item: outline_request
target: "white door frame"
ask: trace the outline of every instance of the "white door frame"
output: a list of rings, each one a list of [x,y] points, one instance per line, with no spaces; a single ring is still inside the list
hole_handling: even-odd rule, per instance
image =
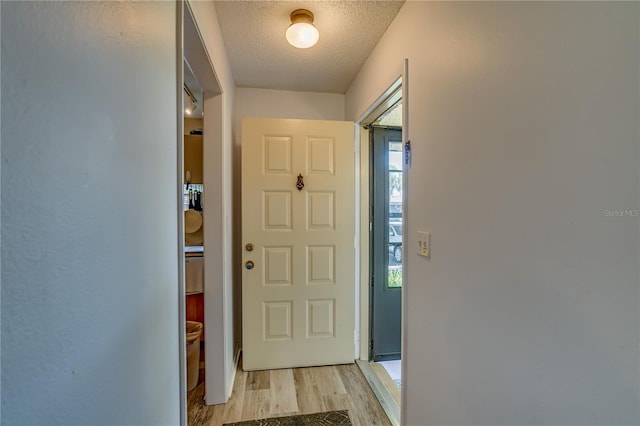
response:
[[[186,354],[186,328],[185,318],[186,304],[184,237],[184,222],[182,193],[184,170],[184,136],[183,100],[184,92],[182,85],[184,81],[183,61],[184,51],[183,43],[184,25],[184,2],[176,2],[177,47],[176,52],[177,74],[176,86],[177,102],[177,166],[177,193],[178,227],[177,231],[178,251],[178,314],[179,322],[178,326],[179,348],[179,368],[180,422],[181,426],[186,426],[188,421],[187,405]]]
[[[223,312],[232,307],[224,307],[225,299],[221,297],[207,299],[206,295],[222,294],[223,273],[222,256],[224,239],[220,237],[223,227],[223,215],[213,207],[222,205],[222,200],[215,198],[223,196],[216,186],[221,180],[220,174],[221,164],[213,164],[214,161],[222,162],[223,119],[224,115],[221,86],[216,76],[215,69],[201,36],[189,2],[179,1],[179,9],[178,88],[179,112],[183,112],[183,61],[187,61],[203,90],[203,99],[198,99],[203,109],[207,108],[207,114],[203,121],[203,175],[205,188],[204,197],[203,225],[205,234],[205,250],[203,258],[205,273],[204,277],[205,311],[204,325],[205,333],[205,368],[206,405],[225,402],[230,392],[229,378],[224,367],[225,360],[224,329],[218,326],[222,322]],[[186,388],[186,343],[185,328],[186,304],[184,266],[183,198],[183,119],[182,114],[179,126],[179,140],[178,189],[180,230],[179,241],[179,254],[181,258],[179,273],[179,315],[181,386],[181,420],[187,423]]]
[[[404,59],[401,70],[397,74],[393,81],[364,112],[355,122],[355,131],[356,157],[355,167],[356,179],[356,242],[355,246],[356,266],[356,303],[355,310],[357,334],[359,340],[356,346],[356,359],[367,362],[369,357],[370,324],[369,317],[370,306],[369,299],[369,208],[369,131],[363,128],[363,124],[367,122],[376,111],[383,107],[389,98],[401,87],[402,93],[402,133],[403,149],[409,138],[409,127],[408,60]],[[407,314],[406,310],[408,293],[407,288],[407,256],[403,256],[402,327],[402,344],[401,349],[402,383],[406,383],[406,343]],[[403,168],[403,221],[407,224],[408,214],[408,171],[410,163]],[[401,401],[401,425],[406,417],[406,392],[402,392]],[[408,226],[403,226],[403,241],[408,241]]]

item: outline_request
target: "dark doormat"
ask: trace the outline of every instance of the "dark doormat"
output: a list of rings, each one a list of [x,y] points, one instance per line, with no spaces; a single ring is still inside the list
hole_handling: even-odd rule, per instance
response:
[[[341,411],[333,411],[304,415],[298,415],[263,419],[224,424],[223,426],[300,426],[304,425],[323,426],[352,426],[347,410]]]

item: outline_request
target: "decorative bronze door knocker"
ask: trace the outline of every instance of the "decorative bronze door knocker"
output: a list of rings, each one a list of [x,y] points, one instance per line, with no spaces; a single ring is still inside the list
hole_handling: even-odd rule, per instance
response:
[[[300,175],[297,178],[296,188],[299,190],[297,191],[301,191],[304,187],[303,177],[302,174],[298,174]]]

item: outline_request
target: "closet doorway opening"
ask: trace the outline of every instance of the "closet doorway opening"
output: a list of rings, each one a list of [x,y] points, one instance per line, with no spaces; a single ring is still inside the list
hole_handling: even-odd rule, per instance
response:
[[[182,16],[182,43],[178,58],[182,65],[177,82],[183,115],[180,125],[179,146],[180,160],[179,169],[178,204],[182,222],[179,246],[181,252],[181,284],[179,288],[179,319],[181,362],[181,424],[188,424],[189,404],[195,401],[211,404],[225,402],[228,396],[223,354],[224,338],[215,332],[220,321],[220,290],[216,287],[222,268],[218,255],[222,221],[215,206],[218,202],[215,195],[221,192],[217,173],[220,169],[223,125],[222,89],[202,38],[189,2],[180,2],[179,6]],[[199,339],[194,337],[200,329]]]

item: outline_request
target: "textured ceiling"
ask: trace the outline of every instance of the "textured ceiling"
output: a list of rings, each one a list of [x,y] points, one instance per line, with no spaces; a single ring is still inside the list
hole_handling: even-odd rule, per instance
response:
[[[402,6],[404,1],[294,1],[215,1],[218,18],[233,74],[237,86],[314,92],[345,93],[360,68]],[[285,38],[285,32],[290,23],[290,12],[298,8],[310,9],[315,15],[315,24],[320,34],[319,42],[313,47],[308,49],[297,49],[288,44]]]

